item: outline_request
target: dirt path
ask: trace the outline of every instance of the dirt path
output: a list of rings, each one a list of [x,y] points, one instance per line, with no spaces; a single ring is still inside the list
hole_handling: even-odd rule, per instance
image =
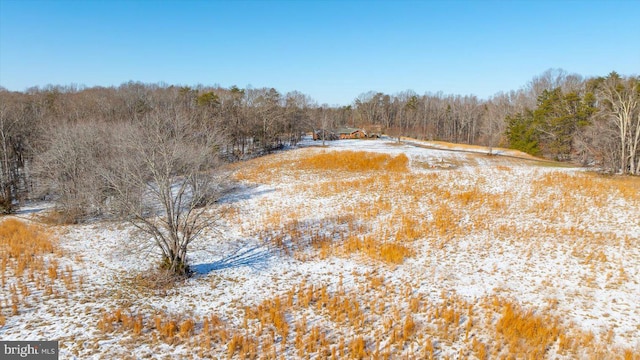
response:
[[[556,161],[539,158],[533,158],[526,156],[521,156],[505,154],[500,152],[485,152],[473,150],[458,149],[448,148],[443,148],[435,146],[430,146],[426,144],[417,143],[413,141],[401,140],[403,144],[420,148],[435,150],[456,152],[492,156],[499,156],[504,158],[508,158],[528,161],[546,164],[546,165],[558,167],[565,167],[569,168],[574,167],[580,167],[574,164],[563,163]]]

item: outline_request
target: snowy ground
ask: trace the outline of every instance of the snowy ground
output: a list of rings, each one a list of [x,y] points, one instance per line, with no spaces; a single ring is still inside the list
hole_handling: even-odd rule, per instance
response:
[[[0,340],[60,340],[61,359],[116,358],[198,358],[239,357],[240,352],[230,352],[227,338],[204,348],[198,341],[180,340],[172,344],[152,338],[151,324],[139,337],[126,330],[102,331],[97,324],[104,315],[120,308],[143,316],[149,325],[156,314],[197,320],[195,334],[202,330],[204,317],[216,315],[230,332],[258,339],[257,355],[266,358],[269,349],[258,320],[247,316],[247,308],[253,308],[267,300],[296,293],[297,304],[284,309],[291,332],[288,341],[271,334],[278,357],[293,358],[303,357],[294,340],[295,325],[303,319],[307,329],[317,326],[328,339],[329,347],[338,348],[341,339],[347,343],[344,357],[356,354],[349,346],[358,335],[364,338],[369,357],[381,346],[393,357],[420,358],[430,350],[425,341],[430,338],[434,357],[481,357],[477,343],[486,343],[490,359],[508,353],[507,346],[494,339],[497,313],[487,305],[492,301],[506,301],[558,320],[575,339],[591,338],[596,347],[585,354],[578,344],[564,353],[556,343],[545,352],[548,358],[574,358],[596,353],[615,359],[627,348],[632,357],[640,353],[640,201],[632,186],[631,194],[592,194],[581,188],[540,190],[544,181],[582,175],[582,169],[544,166],[531,161],[459,151],[469,148],[443,147],[435,143],[347,140],[330,142],[322,149],[309,140],[296,149],[235,166],[235,171],[245,172],[235,191],[226,196],[222,204],[233,209],[218,233],[210,232],[195,243],[189,260],[197,274],[185,283],[164,292],[138,286],[132,278],[153,266],[158,256],[153,248],[144,245],[126,224],[104,222],[49,228],[58,235],[65,255],[58,260],[62,267],[68,264],[83,286],[48,296],[33,291],[18,315],[10,315],[7,287],[18,280],[9,275],[0,303],[7,322],[0,330]],[[412,177],[397,177],[384,192],[381,184],[372,180],[370,193],[342,194],[335,191],[335,178],[343,183],[363,181],[381,174],[344,174],[301,172],[286,166],[296,164],[305,154],[337,150],[351,150],[408,155]],[[333,241],[356,231],[390,237],[401,229],[397,219],[409,217],[420,231],[437,222],[438,209],[450,210],[456,230],[424,233],[406,244],[414,253],[398,265],[383,263],[356,251],[320,254],[321,249],[300,245],[314,236],[334,236]],[[332,294],[343,293],[360,303],[362,320],[339,320],[320,307],[301,305],[300,284],[323,286]],[[473,325],[464,316],[451,327],[470,328],[471,335],[447,334],[439,320],[442,305],[474,307]],[[417,328],[404,342],[395,342],[388,334],[395,326],[386,322],[399,322],[411,315]],[[26,208],[19,216],[28,220],[42,207]],[[325,358],[321,351],[308,348],[310,358]],[[416,299],[421,305],[411,310],[410,299]],[[374,214],[362,219],[363,207]],[[285,243],[276,246],[273,239],[279,236]],[[263,166],[264,174],[256,173],[257,164]],[[412,186],[420,191],[406,193]],[[380,301],[382,312],[374,310]]]

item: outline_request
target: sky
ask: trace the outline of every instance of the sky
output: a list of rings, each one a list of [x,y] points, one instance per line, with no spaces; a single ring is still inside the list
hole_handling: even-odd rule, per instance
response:
[[[623,75],[640,75],[640,0],[604,1],[488,1],[375,1],[289,0],[285,1],[107,0],[0,0],[0,86],[12,91],[23,91],[32,86],[61,85],[116,86],[129,81],[194,86],[199,84],[261,88],[272,87],[284,94],[294,90],[309,95],[319,104],[349,105],[361,94],[372,91],[390,94],[411,90],[419,94],[434,93],[473,95],[486,99],[499,92],[517,90],[548,69],[559,68],[585,76],[604,76],[614,70]]]

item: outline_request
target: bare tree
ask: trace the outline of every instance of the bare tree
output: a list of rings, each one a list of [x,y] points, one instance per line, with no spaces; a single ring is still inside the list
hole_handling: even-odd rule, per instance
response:
[[[614,71],[605,78],[601,80],[601,84],[598,89],[597,94],[602,103],[601,115],[608,119],[614,124],[618,131],[618,140],[620,155],[620,171],[623,173],[640,174],[640,79],[636,77],[623,78]]]
[[[321,109],[320,114],[320,121],[322,133],[322,146],[324,147],[330,120],[329,115],[328,105],[327,104],[323,104],[320,109]]]
[[[14,178],[12,169],[11,138],[11,129],[17,125],[16,120],[10,119],[8,107],[4,99],[0,103],[0,175],[0,213],[11,213],[13,209],[12,203],[15,196]]]
[[[89,216],[94,216],[102,214],[102,205],[105,199],[99,172],[103,161],[109,158],[111,154],[110,146],[111,128],[104,124],[87,122],[78,124],[66,124],[51,128],[44,142],[46,150],[36,156],[34,175],[36,176],[40,196],[51,196],[55,200],[57,210],[63,216],[59,219],[64,222],[77,222]]]
[[[493,147],[499,146],[501,142],[501,138],[505,131],[505,118],[511,113],[517,112],[510,98],[510,95],[505,93],[498,93],[491,98],[488,102],[484,104],[483,120],[480,132],[481,132],[481,144],[489,147],[489,155],[492,155]]]
[[[9,213],[15,210],[15,205],[28,197],[31,185],[29,176],[31,161],[34,151],[32,146],[39,135],[36,123],[30,115],[29,107],[26,101],[27,96],[19,93],[12,93],[0,89],[0,213]]]
[[[123,126],[113,160],[103,171],[103,177],[112,200],[111,209],[113,213],[127,220],[152,239],[162,255],[162,267],[177,275],[184,275],[189,273],[187,259],[189,246],[206,228],[215,225],[216,216],[209,207],[216,201],[219,187],[214,175],[219,163],[217,156],[218,142],[214,130],[190,118],[188,113],[172,107],[161,110],[154,110],[139,121]]]

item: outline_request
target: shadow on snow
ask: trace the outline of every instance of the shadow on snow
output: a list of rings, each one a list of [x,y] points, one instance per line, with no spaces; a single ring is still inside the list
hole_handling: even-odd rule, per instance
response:
[[[258,186],[254,185],[237,185],[225,190],[222,195],[218,201],[220,203],[226,203],[228,204],[251,199],[251,198],[256,197],[276,191],[273,189],[258,189]]]
[[[203,275],[218,270],[247,266],[255,270],[260,270],[265,269],[268,265],[268,261],[272,256],[269,250],[258,246],[247,249],[239,249],[232,254],[226,257],[211,263],[205,263],[193,265],[192,264],[191,269],[195,274]]]

